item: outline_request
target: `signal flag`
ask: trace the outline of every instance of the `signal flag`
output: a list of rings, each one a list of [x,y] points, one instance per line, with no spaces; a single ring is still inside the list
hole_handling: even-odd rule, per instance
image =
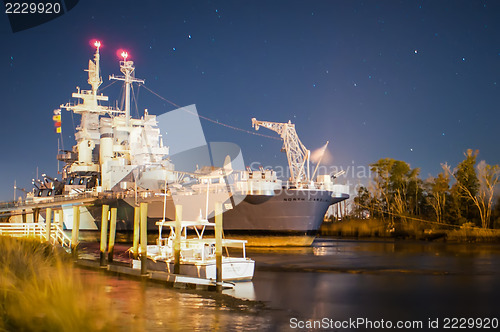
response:
[[[53,119],[56,133],[60,133],[62,132],[61,125],[61,111],[62,110],[58,109],[53,111],[54,114],[52,118]]]

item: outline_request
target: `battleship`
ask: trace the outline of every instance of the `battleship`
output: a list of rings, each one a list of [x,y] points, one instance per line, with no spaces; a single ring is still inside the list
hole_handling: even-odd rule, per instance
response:
[[[71,199],[86,197],[94,198],[93,202],[81,208],[80,230],[98,234],[103,204],[118,208],[117,229],[125,238],[133,232],[134,207],[143,202],[148,203],[148,230],[157,230],[156,222],[174,220],[176,216],[176,205],[183,205],[183,220],[213,220],[215,202],[223,202],[224,235],[228,238],[235,237],[248,240],[248,246],[309,246],[314,239],[329,206],[349,198],[345,186],[334,183],[335,175],[317,175],[313,182],[317,168],[310,174],[310,153],[298,138],[294,124],[252,120],[255,130],[264,127],[277,133],[283,141],[283,150],[287,155],[290,177],[287,181],[279,179],[274,170],[261,168],[256,170],[241,165],[242,161],[241,151],[236,147],[227,148],[227,144],[208,143],[172,156],[169,147],[164,142],[162,123],[167,122],[172,126],[172,117],[162,122],[162,115],[156,116],[145,110],[141,117],[131,117],[131,90],[134,84],[144,84],[144,80],[136,78],[134,63],[128,59],[128,54],[123,51],[119,69],[124,76],[109,76],[110,80],[123,81],[124,105],[112,107],[102,105],[110,99],[98,91],[102,81],[100,70],[100,42],[95,42],[94,58],[90,59],[87,71],[90,90],[78,90],[71,95],[77,102],[63,104],[53,113],[54,120],[60,127],[61,109],[80,116],[80,123],[75,129],[75,144],[71,150],[60,150],[56,158],[64,164],[60,173],[61,179],[44,175],[42,180],[33,180],[34,188],[26,197],[27,202],[40,202],[67,199],[68,205],[62,205],[64,225],[65,230],[73,229]],[[194,170],[177,170],[178,165],[187,160],[197,164]],[[192,113],[195,108],[191,105],[168,113]],[[208,154],[209,166],[199,167],[198,163]],[[244,169],[236,170],[234,166]]]

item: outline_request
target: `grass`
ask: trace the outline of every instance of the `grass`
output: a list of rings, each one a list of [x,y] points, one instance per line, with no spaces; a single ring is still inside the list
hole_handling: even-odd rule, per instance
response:
[[[447,241],[460,242],[500,242],[500,230],[496,229],[487,229],[467,227],[467,224],[459,229],[453,230],[447,233]]]
[[[103,331],[112,330],[113,317],[103,287],[89,287],[74,268],[69,256],[63,251],[57,250],[47,243],[41,243],[34,239],[16,239],[8,237],[0,237],[0,330],[11,331]]]
[[[416,221],[396,221],[394,229],[390,230],[386,222],[378,219],[345,219],[339,222],[327,222],[323,223],[320,229],[320,234],[327,236],[336,236],[350,238],[404,238],[422,240],[445,240],[451,242],[500,242],[500,230],[496,229],[486,229],[471,227],[467,223],[459,229],[448,226],[442,226]]]
[[[323,223],[320,229],[321,235],[337,236],[353,238],[366,237],[390,237],[391,235],[387,228],[386,224],[382,221],[377,219],[349,219],[338,222],[331,222]]]

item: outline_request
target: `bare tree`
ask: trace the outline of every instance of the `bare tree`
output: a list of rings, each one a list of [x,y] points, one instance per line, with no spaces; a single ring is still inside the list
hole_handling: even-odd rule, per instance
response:
[[[477,165],[478,177],[480,185],[478,195],[478,202],[481,207],[480,212],[485,211],[481,215],[481,219],[483,228],[489,228],[491,220],[492,207],[495,190],[496,185],[499,183],[500,177],[500,169],[499,165],[489,165],[483,160]]]
[[[405,224],[407,220],[405,216],[405,215],[407,211],[407,201],[403,198],[399,189],[397,189],[395,194],[394,197],[392,206],[395,213],[401,217],[401,221],[405,222]]]
[[[433,209],[436,215],[437,222],[443,222],[444,207],[446,203],[446,193],[449,188],[449,176],[445,169],[445,171],[439,174],[437,178],[432,177],[432,176],[427,179],[426,184],[428,188],[429,195],[427,196],[427,200]],[[447,167],[447,163],[443,168]]]
[[[470,189],[463,183],[457,180],[449,165],[445,164],[442,165],[443,169],[455,179],[457,184],[464,194],[471,199],[479,211],[481,220],[482,228],[489,228],[491,216],[494,193],[496,185],[499,183],[500,177],[500,167],[497,165],[488,165],[483,159],[477,166],[477,175],[479,183],[479,189],[475,195],[472,194]]]

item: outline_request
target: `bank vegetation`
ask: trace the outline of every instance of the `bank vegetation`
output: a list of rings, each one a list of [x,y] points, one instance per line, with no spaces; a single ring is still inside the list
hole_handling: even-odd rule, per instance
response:
[[[441,165],[443,171],[436,175],[421,180],[419,168],[413,168],[406,162],[389,158],[381,159],[369,166],[373,177],[368,185],[359,187],[353,200],[350,212],[339,221],[325,224],[321,231],[326,235],[337,235],[351,237],[406,237],[420,239],[431,239],[443,238],[453,241],[500,241],[500,197],[497,192],[500,176],[500,165],[489,165],[484,160],[477,162],[479,152],[468,149],[464,154],[464,159],[454,169],[446,163]]]

